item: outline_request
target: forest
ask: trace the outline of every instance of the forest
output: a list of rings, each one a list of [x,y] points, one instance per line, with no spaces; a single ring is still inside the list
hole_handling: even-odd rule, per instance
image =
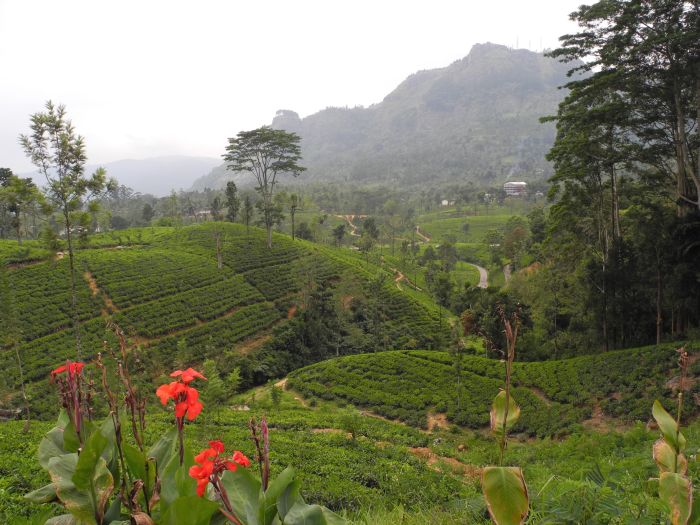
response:
[[[541,56],[567,72],[560,102],[526,106],[543,130],[533,135],[532,157],[509,172],[506,151],[520,147],[503,140],[487,155],[478,147],[463,153],[475,163],[465,171],[452,148],[441,149],[445,163],[424,176],[441,135],[426,137],[390,122],[395,136],[381,155],[364,162],[402,101],[414,99],[414,86],[425,86],[422,119],[436,111],[473,119],[458,85],[427,71],[410,78],[377,108],[326,111],[300,120],[294,112],[280,112],[273,125],[240,132],[222,142],[223,166],[190,188],[159,197],[133,191],[100,167],[88,174],[86,144],[64,105],[48,102],[18,131],[19,144],[36,171],[32,178],[0,167],[0,347],[6,365],[0,379],[0,522],[58,525],[294,524],[700,524],[697,457],[700,427],[700,2],[671,0],[599,0],[570,14],[579,30],[559,37],[560,45]],[[508,50],[486,46],[439,73],[446,75],[496,56],[511,63]],[[424,139],[421,162],[389,158],[412,141]],[[332,147],[325,143],[324,127],[336,130]],[[522,174],[522,192],[506,184]],[[412,165],[397,177],[387,166]]]

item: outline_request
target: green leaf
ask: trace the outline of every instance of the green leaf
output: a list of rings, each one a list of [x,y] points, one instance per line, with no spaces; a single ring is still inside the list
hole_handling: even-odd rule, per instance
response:
[[[218,510],[218,504],[207,499],[196,496],[187,496],[178,498],[170,505],[159,523],[163,525],[209,525],[211,518]]]
[[[686,445],[686,439],[679,431],[677,424],[673,417],[666,411],[657,399],[652,406],[652,414],[658,425],[666,441],[679,453],[685,449]]]
[[[42,439],[38,448],[38,457],[40,465],[47,470],[49,461],[51,458],[63,455],[67,452],[64,448],[64,433],[63,429],[54,426]]]
[[[124,442],[122,446],[125,461],[127,468],[131,474],[132,480],[139,479],[143,481],[147,496],[149,500],[152,496],[156,480],[156,465],[155,460],[151,459],[147,460],[145,455],[136,447]],[[146,507],[144,501],[142,506]]]
[[[262,499],[261,490],[261,482],[254,477],[246,468],[239,468],[235,471],[228,471],[224,472],[221,478],[221,482],[227,493],[230,502],[237,516],[247,525],[259,525],[260,505]]]
[[[514,467],[487,467],[483,469],[482,480],[482,488],[488,510],[495,525],[522,525],[529,511],[529,503],[527,490],[521,469]]]
[[[93,506],[89,496],[84,491],[77,489],[72,480],[74,474],[78,463],[78,457],[77,453],[70,453],[58,457],[54,457],[49,460],[48,470],[56,490],[57,496],[63,503],[66,508],[78,521],[90,525],[96,524]]]
[[[685,476],[688,464],[686,457],[682,454],[676,454],[675,450],[668,444],[664,438],[660,438],[653,444],[653,457],[661,472],[676,472]],[[674,460],[676,457],[676,470],[674,470]]]
[[[348,522],[341,517],[324,507],[317,505],[308,505],[299,501],[287,513],[283,522],[284,525],[344,525]]]
[[[79,457],[75,473],[73,477],[74,484],[80,489],[85,490],[89,490],[94,477],[98,462],[106,448],[108,444],[107,439],[99,432],[94,432],[87,441]]]
[[[499,433],[503,432],[504,420],[506,417],[505,411],[506,405],[506,392],[502,389],[494,399],[490,415],[491,430],[494,432]],[[505,421],[507,430],[511,428],[517,421],[520,415],[520,410],[511,393],[508,402],[508,409],[507,420]]]
[[[196,482],[193,478],[189,476],[189,469],[194,463],[194,459],[191,452],[186,449],[185,452],[183,466],[179,465],[179,454],[173,455],[169,462],[161,472],[160,503],[162,511],[166,512],[167,508],[180,498],[195,495],[196,493]]]
[[[69,423],[65,428],[63,434],[63,445],[66,452],[75,452],[77,453],[80,448],[80,441],[75,429],[73,423]]]
[[[281,474],[269,483],[267,491],[263,495],[261,504],[259,510],[259,521],[261,525],[270,525],[278,512],[277,505],[278,499],[290,484],[292,484],[295,478],[295,470],[291,467],[287,467]]]
[[[56,494],[56,490],[53,484],[54,483],[50,483],[25,495],[24,498],[35,503],[47,503],[53,501],[57,498]]]
[[[295,480],[289,484],[278,498],[277,501],[277,511],[283,520],[291,508],[297,503],[304,503],[304,501],[300,494],[300,486],[301,484],[299,480]]]
[[[48,519],[45,523],[45,525],[80,525],[76,518],[71,514],[66,514],[54,517]]]
[[[172,457],[178,453],[178,436],[177,429],[171,429],[158,440],[147,452],[147,457],[155,460],[158,472],[162,473]]]
[[[660,476],[659,487],[659,493],[660,499],[670,508],[670,517],[672,525],[687,525],[690,518],[693,505],[692,490],[692,484],[688,478],[676,473],[666,472],[662,472]]]

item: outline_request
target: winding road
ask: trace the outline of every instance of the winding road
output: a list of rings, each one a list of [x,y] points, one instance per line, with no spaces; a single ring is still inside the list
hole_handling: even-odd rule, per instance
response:
[[[478,269],[480,276],[480,280],[478,285],[476,285],[480,288],[484,289],[488,287],[488,273],[486,269],[482,267],[472,263],[468,263],[470,264]]]

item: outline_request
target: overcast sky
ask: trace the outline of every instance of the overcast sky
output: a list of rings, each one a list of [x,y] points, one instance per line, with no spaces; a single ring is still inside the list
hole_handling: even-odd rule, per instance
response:
[[[302,117],[329,106],[368,105],[379,102],[408,75],[418,70],[442,67],[466,55],[473,44],[486,41],[536,50],[557,46],[557,37],[576,28],[567,17],[583,0],[432,0],[428,1],[338,0],[191,0],[187,2],[151,0],[98,1],[94,0],[0,0],[0,164],[19,172],[32,169],[17,143],[17,134],[28,131],[29,114],[41,110],[46,99],[65,104],[77,131],[85,137],[90,163],[175,154],[219,157],[230,135],[270,123],[277,109],[295,109]]]

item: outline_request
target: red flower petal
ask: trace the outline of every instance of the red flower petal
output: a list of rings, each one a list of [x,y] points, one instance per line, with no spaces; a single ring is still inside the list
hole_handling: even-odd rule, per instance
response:
[[[187,419],[191,421],[195,419],[201,412],[203,407],[202,403],[198,402],[198,401],[188,406],[187,411]]]
[[[196,491],[198,496],[201,497],[205,494],[207,486],[209,482],[208,478],[206,479],[199,479],[197,483],[197,489]]]
[[[209,441],[209,444],[211,448],[217,452],[217,454],[220,454],[224,452],[224,446],[222,442],[218,440],[213,440],[215,441]]]
[[[249,459],[241,452],[239,451],[235,451],[232,458],[235,462],[245,467],[249,467],[251,463]]]
[[[226,469],[232,471],[236,471],[236,470],[238,466],[236,463],[230,461],[226,461],[225,464]]]
[[[208,460],[208,458],[212,458],[217,456],[217,452],[212,448],[208,448],[203,450],[194,458],[196,462],[204,465]]]
[[[51,371],[51,376],[54,376],[61,373],[65,371],[67,367],[66,365],[63,365]]]
[[[185,387],[187,396],[187,403],[191,405],[195,403],[198,399],[199,395],[199,393],[195,388],[189,387]]]
[[[185,402],[180,402],[175,405],[175,414],[176,418],[181,418],[187,413],[189,409],[187,403]]]
[[[162,404],[165,405],[167,404],[168,400],[172,398],[172,391],[171,384],[165,384],[160,386],[156,391],[156,395],[159,397]]]

